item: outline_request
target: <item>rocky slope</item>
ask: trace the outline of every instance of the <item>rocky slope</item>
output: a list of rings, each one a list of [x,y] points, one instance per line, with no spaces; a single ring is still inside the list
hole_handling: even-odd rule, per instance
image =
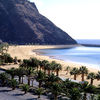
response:
[[[0,0],[0,40],[4,41],[2,42],[7,42],[13,44],[27,44],[31,43],[35,44],[39,43],[37,44],[76,44],[76,41],[73,39],[66,33],[62,30],[56,26],[48,19],[39,13],[39,12],[34,3],[32,3],[26,0]]]

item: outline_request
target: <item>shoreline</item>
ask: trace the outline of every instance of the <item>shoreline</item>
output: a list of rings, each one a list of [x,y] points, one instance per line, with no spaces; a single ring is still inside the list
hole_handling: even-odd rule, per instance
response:
[[[70,60],[66,59],[68,60],[64,60],[51,55],[45,55],[45,53],[41,51],[38,51],[42,49],[37,49],[32,51],[35,52],[37,55],[49,57],[51,59],[62,61],[64,61],[66,63],[72,63],[82,66],[87,66],[85,67],[97,70],[100,70],[100,68],[97,67],[100,67],[95,64],[86,63],[78,62]],[[48,49],[50,50],[49,47]],[[53,49],[53,48],[52,47],[52,49]],[[56,49],[56,48],[55,47],[55,49]],[[61,47],[61,49],[62,49],[62,48]],[[95,68],[94,69],[94,67],[95,67]]]
[[[19,59],[23,59],[21,60],[25,59],[29,59],[31,57],[36,57],[37,59],[44,60],[45,59],[50,61],[55,60],[55,61],[69,64],[77,65],[77,67],[80,66],[84,66],[84,64],[80,64],[76,62],[70,61],[65,61],[61,59],[56,59],[49,56],[44,55],[40,52],[36,52],[36,50],[44,49],[48,49],[61,48],[65,48],[72,47],[72,44],[71,46],[67,45],[56,45],[58,46],[54,45],[56,46],[52,45],[54,46],[50,45],[46,46],[48,45],[38,45],[34,46],[36,45],[30,46],[25,46],[27,45],[23,46],[24,45],[20,46],[10,46],[8,52],[13,58],[16,57]],[[90,68],[89,70],[92,69],[98,70],[99,69],[92,68],[88,66],[85,67]],[[76,47],[76,46],[77,45],[73,46]],[[66,47],[67,46],[69,47]]]
[[[32,45],[34,46],[10,46],[8,52],[14,59],[15,55],[18,59],[23,59],[21,60],[25,59],[29,59],[30,57],[34,57],[40,60],[48,60],[49,62],[53,61],[57,61],[56,62],[61,64],[62,66],[62,71],[60,71],[60,77],[68,78],[73,79],[73,76],[70,76],[70,74],[66,74],[66,71],[65,70],[67,66],[70,66],[71,68],[75,67],[80,68],[80,67],[85,65],[82,64],[79,64],[72,61],[71,62],[67,61],[66,62],[62,60],[58,60],[54,58],[54,59],[48,56],[46,56],[36,53],[35,50],[43,49],[58,48],[63,47],[64,49],[64,45],[62,46],[60,45],[59,47],[58,45],[56,46],[52,45],[54,46],[49,46],[51,45],[47,46],[48,45],[44,46],[45,45],[41,46],[43,45],[39,46],[40,45],[36,46]],[[94,68],[90,68],[89,66],[86,66],[88,68],[89,72],[93,72],[96,73],[100,70]],[[100,83],[96,80],[94,80],[94,84],[97,85]],[[80,74],[77,78],[78,81],[81,81],[81,77]],[[86,76],[85,79],[87,82]],[[91,81],[89,80],[88,80],[89,82]],[[65,46],[66,48],[66,45]]]

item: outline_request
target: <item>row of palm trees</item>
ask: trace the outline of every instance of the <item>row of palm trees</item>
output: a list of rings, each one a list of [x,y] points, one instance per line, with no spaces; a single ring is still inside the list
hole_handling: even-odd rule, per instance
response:
[[[49,76],[50,74],[51,73],[56,73],[57,76],[59,76],[59,71],[63,69],[62,68],[61,64],[59,64],[54,61],[53,60],[50,64],[50,62],[46,60],[41,61],[35,58],[30,58],[29,60],[25,59],[24,58],[22,65],[21,63],[20,67],[24,67],[25,68],[29,67],[29,66],[33,68],[37,68],[37,72],[39,70],[45,71],[43,72],[48,73]]]
[[[88,74],[88,69],[84,66],[80,67],[79,69],[75,67],[71,69],[70,74],[73,75],[74,75],[74,80],[76,80],[77,76],[81,74],[82,80],[83,82],[84,80],[84,76]]]
[[[30,80],[31,74],[32,74],[34,69],[37,69],[37,71],[40,70],[44,72],[49,75],[52,73],[54,73],[55,75],[55,72],[58,77],[59,75],[59,71],[62,70],[62,66],[54,61],[51,62],[51,63],[46,60],[41,61],[35,58],[30,58],[29,60],[25,59],[23,61],[20,65],[20,69],[18,69],[14,72],[17,72],[19,76],[19,81],[21,84],[21,76],[23,76],[24,76],[25,72],[29,78],[28,79],[28,84],[30,84]],[[68,65],[67,70],[67,71],[70,70],[70,74],[73,75],[74,75],[74,80],[76,80],[77,76],[80,75],[81,75],[82,79],[83,82],[84,80],[84,76],[86,76],[88,77],[86,78],[91,80],[90,84],[93,85],[93,80],[95,79],[99,80],[100,78],[100,72],[99,72],[96,74],[92,72],[90,73],[88,73],[88,69],[84,66],[81,66],[79,69],[75,67],[71,69],[70,68]],[[23,77],[22,78],[22,84],[23,82]],[[13,72],[13,69],[12,70]],[[26,72],[25,71],[26,69]]]
[[[69,69],[70,71],[70,75],[74,75],[74,80],[76,80],[77,76],[80,75],[81,75],[82,79],[81,81],[84,81],[84,76],[87,76],[87,79],[90,79],[90,84],[93,85],[94,78],[95,79],[100,80],[100,72],[97,73],[97,74],[93,72],[91,72],[89,73],[87,68],[85,66],[81,66],[79,69],[75,67],[71,69]],[[67,70],[69,68],[68,66]]]

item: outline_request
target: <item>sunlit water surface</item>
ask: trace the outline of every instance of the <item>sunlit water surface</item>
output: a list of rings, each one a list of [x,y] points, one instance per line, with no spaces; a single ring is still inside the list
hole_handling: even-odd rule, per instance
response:
[[[39,52],[43,54],[43,55],[50,56],[52,58],[58,59],[71,62],[76,62],[80,64],[88,65],[90,67],[97,68],[95,69],[100,69],[100,47],[74,47],[76,48],[72,48],[68,49],[70,48],[66,49],[49,49],[37,50],[37,52]]]

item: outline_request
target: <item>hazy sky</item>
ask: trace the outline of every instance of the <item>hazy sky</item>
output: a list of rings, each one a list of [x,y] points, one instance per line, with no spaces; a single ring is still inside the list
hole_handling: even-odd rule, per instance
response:
[[[100,39],[100,0],[32,0],[30,1],[34,1],[40,13],[47,17],[48,18],[55,24],[66,32],[71,36],[76,39],[84,38],[87,39]]]

